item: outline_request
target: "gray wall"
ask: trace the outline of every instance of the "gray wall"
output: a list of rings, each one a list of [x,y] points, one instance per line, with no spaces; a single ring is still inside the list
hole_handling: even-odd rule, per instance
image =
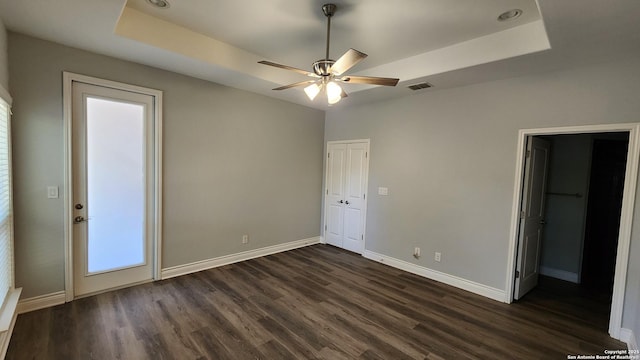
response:
[[[9,68],[8,64],[7,43],[7,33],[4,25],[0,19],[0,86],[9,91]]]
[[[580,193],[582,197],[546,195],[545,219],[546,223],[543,235],[541,261],[541,269],[544,275],[549,270],[553,271],[547,275],[554,276],[553,270],[565,272],[575,275],[575,282],[579,282],[584,235],[590,170],[592,136],[584,135],[561,135],[548,138],[552,145],[548,173],[547,192],[576,194]]]
[[[511,215],[515,177],[516,145],[519,129],[572,125],[639,122],[640,68],[638,58],[624,61],[437,91],[428,90],[423,93],[393,100],[327,112],[325,127],[325,140],[371,138],[371,147],[366,249],[500,289],[505,288]],[[623,326],[632,329],[638,302],[638,265],[640,261],[639,228],[635,225],[633,233]],[[411,256],[414,245],[422,248],[423,257],[417,261]],[[376,189],[380,186],[389,187],[389,196],[378,196]],[[442,263],[433,262],[434,251],[442,251]],[[640,225],[640,212],[635,212],[635,223]]]
[[[13,131],[14,151],[16,284],[23,287],[24,299],[64,289],[63,199],[47,200],[45,188],[49,185],[63,186],[62,70],[158,89],[164,91],[164,189],[164,223],[162,264],[163,268],[320,235],[320,222],[324,112],[161,70],[71,48],[10,32],[9,39],[10,89],[14,99]],[[241,245],[242,234],[250,234],[250,244]]]

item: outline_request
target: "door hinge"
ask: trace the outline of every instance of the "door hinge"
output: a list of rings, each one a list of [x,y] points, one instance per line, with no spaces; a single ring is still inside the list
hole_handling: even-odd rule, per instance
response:
[[[526,211],[521,211],[520,214],[520,218],[523,219],[524,219],[526,215],[525,212]]]
[[[528,159],[531,155],[531,150],[527,150],[526,152],[526,156]]]
[[[363,194],[363,199],[366,199],[366,194]]]
[[[515,273],[515,278],[519,278],[520,277],[520,273],[517,269]]]
[[[328,195],[328,189],[326,189],[326,195]]]
[[[328,153],[328,158],[330,158],[330,153]]]
[[[327,230],[327,226],[325,223],[324,230],[326,231]]]
[[[361,236],[361,240],[363,240],[363,233]]]
[[[368,152],[365,152],[365,158],[369,157],[368,156]]]

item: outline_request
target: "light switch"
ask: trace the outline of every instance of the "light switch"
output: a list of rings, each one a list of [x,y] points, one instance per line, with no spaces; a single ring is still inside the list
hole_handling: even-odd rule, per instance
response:
[[[59,198],[59,190],[57,186],[48,186],[47,189],[47,198],[51,199],[55,199]]]
[[[388,195],[388,188],[386,187],[379,187],[378,190],[378,194],[380,195],[384,195],[384,196]]]

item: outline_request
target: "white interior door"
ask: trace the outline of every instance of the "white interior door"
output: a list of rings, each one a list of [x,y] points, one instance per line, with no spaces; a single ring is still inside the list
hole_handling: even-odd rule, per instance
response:
[[[153,276],[153,224],[154,214],[153,167],[154,153],[153,138],[154,96],[82,83],[74,82],[72,86],[72,147],[73,169],[73,224],[74,295],[79,296],[151,280]]]
[[[514,299],[519,299],[538,284],[539,267],[544,219],[544,211],[548,164],[550,152],[550,142],[539,138],[530,137],[527,143],[527,156],[525,162],[523,198],[522,202],[520,230],[514,295]]]
[[[368,166],[368,142],[330,142],[327,147],[328,151],[327,157],[325,210],[325,240],[329,244],[359,253],[364,252],[364,232],[366,213],[366,197]]]
[[[334,246],[343,247],[344,221],[345,180],[346,152],[346,144],[336,144],[328,146],[327,165],[327,181],[326,200],[325,204],[326,208],[327,226],[325,233],[326,242]]]
[[[367,173],[367,166],[368,144],[364,143],[347,144],[347,149],[345,199],[343,248],[354,252],[361,253],[364,251],[364,231],[365,211],[366,201],[365,201]]]

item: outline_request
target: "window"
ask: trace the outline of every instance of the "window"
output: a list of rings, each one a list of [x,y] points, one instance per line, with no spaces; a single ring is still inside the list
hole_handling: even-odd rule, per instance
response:
[[[14,289],[13,260],[13,219],[11,173],[11,142],[10,111],[9,104],[0,96],[0,359],[4,359],[12,331],[17,315],[17,304],[22,289]],[[0,86],[0,95],[5,90]]]
[[[12,207],[11,174],[10,130],[10,116],[9,105],[0,97],[0,300],[3,305],[9,292],[13,287],[13,218]]]

